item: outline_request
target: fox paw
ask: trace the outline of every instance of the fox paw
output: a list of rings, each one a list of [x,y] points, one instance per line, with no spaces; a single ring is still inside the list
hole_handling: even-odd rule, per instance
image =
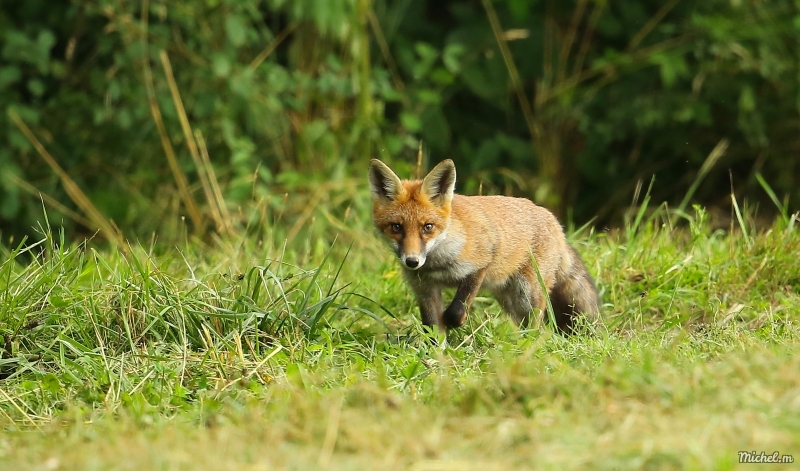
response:
[[[442,317],[444,325],[450,328],[454,328],[459,327],[465,323],[467,315],[467,309],[461,302],[454,302],[443,312]]]

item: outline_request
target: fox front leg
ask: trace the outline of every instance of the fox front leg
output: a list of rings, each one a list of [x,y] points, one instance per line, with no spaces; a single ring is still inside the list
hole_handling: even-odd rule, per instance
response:
[[[468,310],[480,288],[487,273],[487,269],[483,269],[470,275],[461,282],[452,301],[446,310],[442,314],[442,324],[450,328],[454,328],[463,325],[466,320]]]
[[[444,327],[441,323],[441,315],[443,307],[441,287],[429,283],[425,283],[416,276],[416,272],[406,271],[406,278],[413,291],[417,301],[419,308],[422,324],[432,329],[435,325],[444,331]]]
[[[432,288],[423,296],[418,296],[418,303],[420,312],[421,320],[424,326],[431,328],[438,325],[442,330],[444,327],[440,321],[440,315],[443,306],[441,294],[441,289],[437,288]]]

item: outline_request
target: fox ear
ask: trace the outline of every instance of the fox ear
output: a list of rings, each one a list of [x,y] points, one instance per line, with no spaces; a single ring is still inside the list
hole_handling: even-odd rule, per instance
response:
[[[441,206],[449,204],[453,198],[456,179],[456,171],[455,166],[452,160],[448,159],[443,161],[434,167],[423,180],[422,187],[422,192],[427,195],[432,202]]]
[[[396,199],[402,189],[402,184],[400,178],[386,165],[378,159],[372,159],[370,163],[369,172],[369,182],[371,195],[374,200],[386,199],[387,200],[392,200]]]

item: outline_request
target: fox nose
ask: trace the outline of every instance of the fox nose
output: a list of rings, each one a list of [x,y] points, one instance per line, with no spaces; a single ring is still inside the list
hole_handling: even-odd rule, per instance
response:
[[[419,265],[419,259],[416,257],[408,257],[405,259],[405,263],[408,268],[417,268]]]

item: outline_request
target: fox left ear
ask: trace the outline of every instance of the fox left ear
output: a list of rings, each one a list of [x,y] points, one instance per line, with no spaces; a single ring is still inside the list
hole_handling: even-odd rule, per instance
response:
[[[373,200],[396,200],[398,196],[403,190],[402,184],[400,178],[386,165],[378,159],[372,159],[370,163],[369,172],[369,181],[370,189]]]
[[[448,205],[453,199],[456,177],[456,173],[455,166],[452,160],[448,159],[441,162],[433,168],[423,180],[421,191],[434,203],[440,206]]]

